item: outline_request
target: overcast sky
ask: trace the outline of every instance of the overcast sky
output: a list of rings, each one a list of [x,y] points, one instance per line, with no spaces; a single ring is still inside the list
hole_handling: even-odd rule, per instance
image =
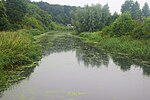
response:
[[[33,1],[42,1],[47,2],[51,4],[59,4],[64,5],[79,6],[84,6],[84,5],[93,3],[94,4],[99,3],[103,5],[108,3],[110,8],[110,11],[113,12],[115,11],[120,12],[121,6],[124,2],[126,0],[30,0]],[[150,7],[150,0],[136,0],[140,3],[141,7],[143,6],[145,2],[148,2]]]

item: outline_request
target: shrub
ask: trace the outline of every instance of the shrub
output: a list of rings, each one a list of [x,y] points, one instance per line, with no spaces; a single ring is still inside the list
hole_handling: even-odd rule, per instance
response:
[[[133,30],[132,37],[136,38],[137,39],[150,39],[150,17],[148,17],[144,19],[144,23],[143,23],[137,27]]]
[[[110,35],[113,36],[117,36],[117,37],[129,35],[135,27],[135,25],[136,25],[134,20],[132,20],[131,15],[129,13],[125,13],[121,15],[111,26],[112,33],[111,31]]]

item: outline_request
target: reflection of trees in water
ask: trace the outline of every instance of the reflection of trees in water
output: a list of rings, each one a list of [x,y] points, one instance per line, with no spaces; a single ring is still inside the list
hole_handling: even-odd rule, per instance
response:
[[[64,36],[56,37],[58,38],[52,41],[53,42],[51,47],[49,49],[45,54],[46,55],[53,54],[51,53],[61,52],[65,51],[65,52],[75,49],[75,45],[76,47],[78,43],[81,43],[80,41],[82,40],[80,39],[78,39],[72,36],[68,35]]]
[[[100,67],[103,63],[103,65],[108,66],[109,60],[109,58],[107,54],[103,51],[92,46],[85,44],[83,44],[79,46],[81,47],[76,50],[76,55],[79,62],[82,61],[84,62],[85,66],[89,67],[87,66],[91,65],[93,68],[95,66]]]
[[[65,51],[76,50],[76,55],[79,62],[83,61],[86,67],[87,65],[87,68],[90,64],[93,68],[95,66],[100,67],[102,65],[108,66],[109,62],[109,57],[106,52],[93,46],[90,44],[82,42],[82,40],[78,38],[73,37],[68,35],[64,36],[59,37],[53,41],[53,43],[52,48],[51,46],[48,53],[47,53],[48,55],[53,53]],[[145,66],[140,64],[138,61],[134,61],[133,59],[126,56],[118,55],[114,54],[111,54],[111,57],[114,63],[119,66],[122,71],[126,71],[130,70],[132,65],[140,66],[143,70],[144,75],[150,75],[150,65],[149,67],[145,67]]]
[[[150,76],[150,65],[148,66],[142,66],[143,72],[144,75],[149,76]]]
[[[59,37],[59,38],[54,40],[52,44],[52,47],[50,47],[48,52],[44,53],[47,55],[58,52],[74,50],[76,49],[76,55],[79,62],[82,61],[84,62],[85,66],[87,66],[87,68],[90,64],[93,68],[94,66],[99,67],[102,65],[108,66],[109,62],[109,57],[107,54],[107,53],[100,49],[95,48],[97,47],[92,47],[94,46],[82,42],[82,40],[71,36],[62,36],[64,37]],[[18,69],[17,69],[13,71],[8,71],[0,69],[0,97],[4,96],[3,95],[3,92],[8,89],[12,85],[20,83],[20,81],[24,79],[29,77],[34,70],[35,67],[24,67],[26,68]],[[134,65],[140,66],[143,70],[143,74],[149,76],[150,76],[150,65],[142,65],[137,61],[132,60],[132,59],[125,56],[118,55],[112,54],[111,56],[113,60],[113,62],[119,66],[121,66],[120,67],[122,71],[126,71],[130,70],[131,66]]]
[[[126,71],[130,70],[132,65],[139,66],[141,69],[142,67],[143,73],[144,75],[149,76],[150,76],[150,65],[146,65],[139,63],[142,61],[133,60],[133,59],[126,56],[112,54],[111,56],[113,60],[113,61],[116,65],[120,66],[120,67],[122,71]]]
[[[84,61],[85,66],[91,65],[94,66],[101,66],[99,65],[103,64],[107,66],[108,64],[109,58],[106,53],[101,50],[99,50],[89,45],[82,42],[82,39],[78,38],[68,35],[64,36],[57,37],[53,42],[52,45],[46,54],[47,55],[58,52],[68,51],[72,50],[76,50],[76,54],[78,61]]]
[[[124,57],[120,55],[111,55],[113,62],[117,65],[121,67],[119,68],[123,71],[127,71],[131,69],[131,65],[133,64],[132,60],[125,56]]]
[[[31,66],[33,67],[26,67],[17,69],[10,71],[2,70],[1,68],[0,73],[0,97],[4,96],[3,95],[4,90],[5,91],[10,87],[15,84],[18,84],[23,80],[29,77],[34,70],[35,66]]]

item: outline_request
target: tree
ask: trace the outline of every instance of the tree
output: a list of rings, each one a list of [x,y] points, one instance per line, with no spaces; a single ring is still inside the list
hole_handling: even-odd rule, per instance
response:
[[[26,0],[6,0],[6,4],[7,12],[6,12],[8,16],[9,21],[13,24],[16,23],[18,23],[22,21],[27,11],[27,9]]]
[[[42,2],[38,2],[34,4],[38,5],[42,10],[46,11],[52,16],[53,20],[54,20],[58,23],[66,25],[69,24],[71,24],[71,12],[76,10],[77,7],[73,6],[69,6],[63,5],[65,6],[59,5],[52,5],[48,3],[44,2],[40,1]]]
[[[108,20],[112,17],[111,16],[108,4],[107,4],[103,6],[102,11],[102,22],[104,25],[104,26],[108,25],[107,26],[110,24],[110,20]]]
[[[125,12],[131,13],[132,11],[132,7],[134,4],[133,0],[126,0],[125,2],[121,7],[121,12],[123,13],[127,13]]]
[[[36,4],[32,3],[31,3],[29,4],[28,5],[28,9],[29,9],[24,19],[24,24],[27,25],[28,28],[37,28],[42,31],[45,30],[49,30],[53,28],[52,23],[52,18],[50,14],[47,14],[49,13],[39,8]]]
[[[103,20],[102,17],[102,6],[99,4],[95,4],[97,5],[92,4],[92,6],[90,6],[86,5],[86,6],[82,8],[78,8],[74,13],[73,22],[73,24],[78,32],[80,33],[81,32],[85,32],[89,31],[91,32],[100,30],[104,27],[104,23],[103,22],[105,21],[105,25],[107,22],[106,18],[105,20]]]
[[[150,17],[146,17],[145,19],[144,17],[144,22],[134,29],[133,32],[132,37],[133,37],[137,39],[150,39]]]
[[[135,27],[135,23],[134,20],[132,20],[130,13],[123,13],[113,24],[112,22],[111,29],[112,32],[110,32],[111,34],[111,36],[119,36],[117,37],[129,35]]]
[[[140,5],[137,1],[133,4],[131,14],[133,19],[138,20],[142,19],[141,18],[141,12]]]
[[[111,22],[114,22],[119,16],[117,12],[116,13],[115,11],[111,17]]]
[[[8,25],[8,21],[6,13],[6,9],[3,3],[5,1],[0,1],[0,31],[3,31],[7,29]]]
[[[143,34],[143,38],[148,39],[150,39],[150,17],[148,17],[144,19],[143,32],[144,36]]]
[[[146,2],[143,7],[142,10],[142,16],[143,18],[146,17],[150,16],[150,9],[148,3]]]
[[[137,1],[135,2],[132,0],[126,0],[124,4],[122,6],[121,11],[122,13],[126,13],[126,12],[130,13],[132,18],[136,20],[140,20],[141,18],[141,12],[140,5]]]

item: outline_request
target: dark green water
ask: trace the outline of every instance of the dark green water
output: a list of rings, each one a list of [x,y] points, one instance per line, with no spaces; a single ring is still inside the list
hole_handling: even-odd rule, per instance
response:
[[[1,73],[0,75],[7,77],[9,76],[9,80],[11,80],[15,83],[7,86],[6,84],[7,82],[9,85],[8,78],[1,78],[0,82],[1,82],[0,88],[1,94],[0,100],[150,100],[150,67],[146,66],[141,66],[130,59],[129,58],[115,55],[110,55],[103,51],[95,48],[91,46],[88,46],[83,44],[74,49],[73,45],[76,45],[73,40],[68,41],[66,42],[62,41],[55,44],[56,47],[51,48],[46,56],[40,61],[38,66],[34,68],[27,68],[23,73],[19,73],[16,75],[8,73]],[[21,79],[15,82],[12,75],[17,76],[25,77],[25,79]]]

